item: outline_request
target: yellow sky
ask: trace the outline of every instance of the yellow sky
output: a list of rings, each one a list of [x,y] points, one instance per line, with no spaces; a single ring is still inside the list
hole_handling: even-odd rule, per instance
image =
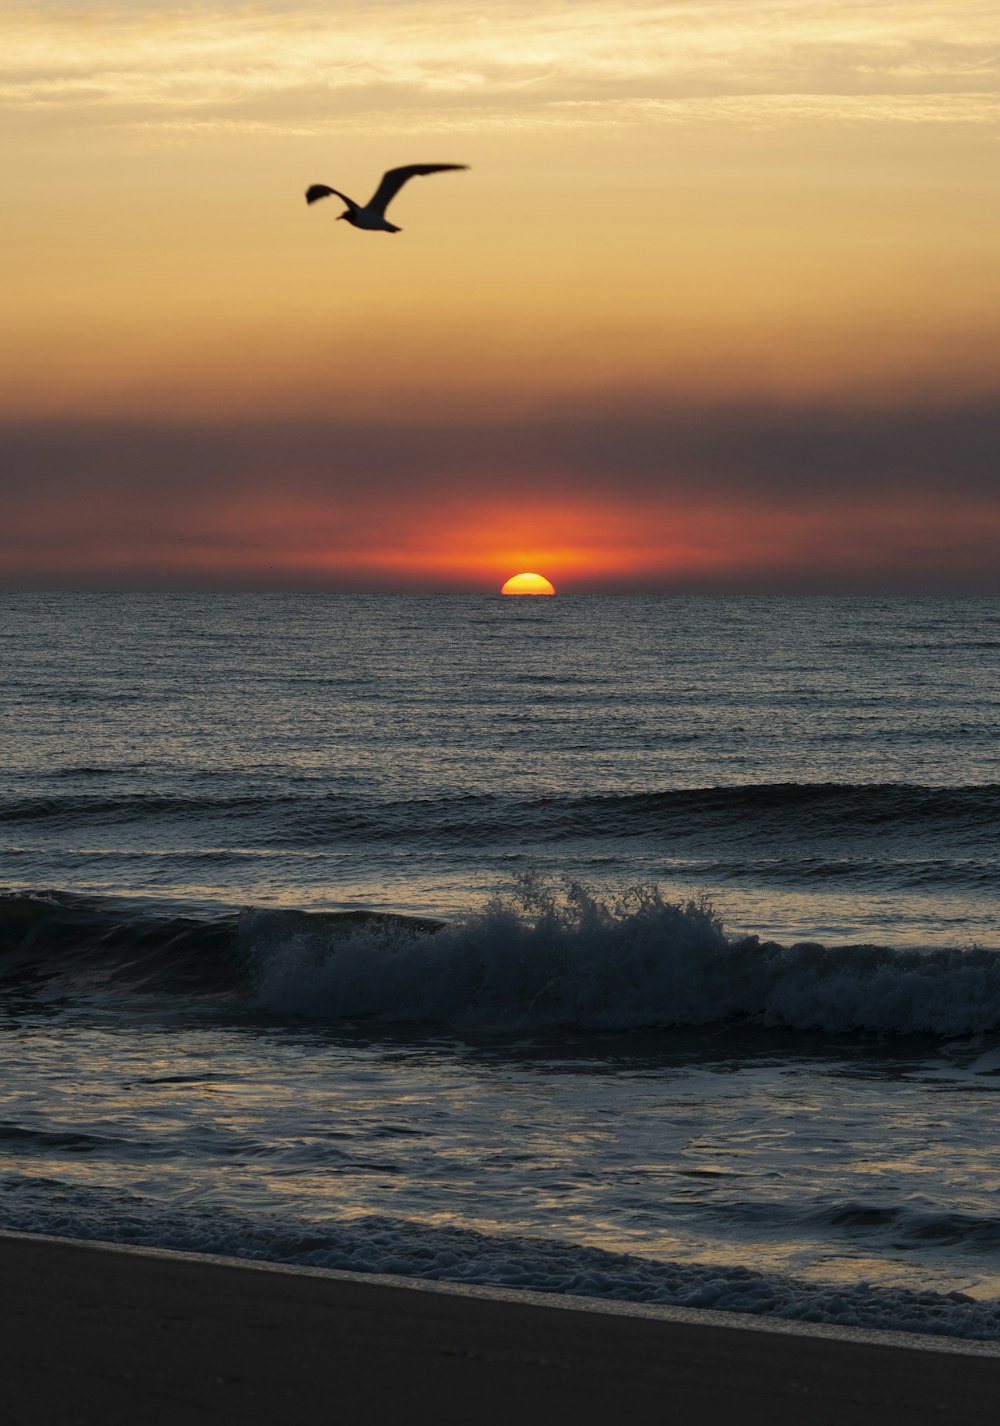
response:
[[[669,564],[674,514],[695,509],[689,494],[651,510],[648,460],[630,497],[614,455],[615,432],[633,409],[673,422],[701,412],[702,454],[663,463],[665,482],[715,479],[721,467],[704,442],[738,410],[846,411],[848,428],[870,410],[976,407],[968,449],[969,521],[975,526],[1000,368],[1000,21],[996,3],[820,3],[815,0],[600,0],[323,4],[133,4],[8,5],[0,18],[0,179],[5,197],[0,427],[49,422],[212,429],[221,422],[329,422],[331,510],[356,474],[338,458],[337,421],[428,428],[426,469],[442,469],[430,448],[454,420],[508,423],[509,443],[493,462],[481,506],[495,508],[504,480],[544,483],[554,466],[520,453],[519,422],[609,410],[603,478],[592,474],[561,535],[520,486],[524,556],[565,555],[600,542],[609,498],[621,499],[625,525],[655,531]],[[412,181],[393,203],[399,236],[360,233],[337,221],[338,199],[306,208],[304,188],[325,181],[364,202],[387,167],[417,161],[468,163],[471,170]],[[886,539],[884,474],[902,480],[913,450],[884,450],[865,427],[876,519],[857,540]],[[692,513],[683,538],[708,569],[734,532]],[[295,485],[302,509],[314,509],[314,453],[269,477]],[[227,463],[227,492],[206,494],[229,510],[242,480],[263,480],[244,448]],[[464,507],[425,558],[433,565],[476,520]],[[414,533],[366,555],[371,569],[413,550]],[[627,567],[634,536],[614,530],[615,560]],[[483,537],[466,562],[507,558]],[[558,459],[561,501],[572,487],[571,461]],[[61,506],[105,504],[73,487]],[[748,500],[764,465],[751,459],[744,481]],[[931,511],[933,479],[923,471],[920,500]],[[760,506],[761,530],[785,526]],[[809,521],[825,519],[822,490]],[[800,469],[812,463],[797,434]]]
[[[419,408],[459,397],[492,406],[548,388],[558,393],[661,383],[681,392],[755,389],[791,394],[931,387],[975,391],[992,385],[1000,326],[1000,86],[1000,17],[994,4],[681,3],[434,4],[26,7],[0,20],[7,143],[2,176],[8,207],[5,313],[19,340],[5,344],[4,399],[8,412],[208,412],[378,404],[387,388]],[[411,184],[392,209],[403,236],[372,238],[335,224],[332,204],[308,211],[300,195],[309,181],[328,181],[364,201],[384,167],[414,159],[468,162],[473,171]]]

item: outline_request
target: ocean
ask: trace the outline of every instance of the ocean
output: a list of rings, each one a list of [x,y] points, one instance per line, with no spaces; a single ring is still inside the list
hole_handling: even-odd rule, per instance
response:
[[[1000,1340],[1000,928],[1000,599],[568,597],[20,593],[0,596],[4,689],[0,789],[0,1228],[322,1266]]]

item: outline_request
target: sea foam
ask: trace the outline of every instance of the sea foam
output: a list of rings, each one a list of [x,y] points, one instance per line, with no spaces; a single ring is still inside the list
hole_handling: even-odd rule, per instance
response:
[[[806,1281],[733,1264],[671,1262],[550,1239],[488,1233],[374,1214],[343,1220],[314,1221],[276,1213],[252,1219],[222,1208],[167,1207],[133,1196],[76,1188],[61,1193],[57,1204],[36,1179],[9,1181],[0,1227],[7,1231],[40,1233],[321,1268],[689,1308],[707,1309],[858,1328],[903,1331],[989,1341],[1000,1341],[1000,1301],[974,1299],[965,1294],[859,1283],[839,1284]]]
[[[433,931],[399,922],[342,925],[328,917],[290,919],[281,911],[251,910],[241,917],[240,936],[255,968],[257,1005],[271,1012],[331,1019],[368,1017],[388,1022],[445,1024],[460,1029],[516,1031],[572,1027],[607,1030],[700,1025],[736,1019],[804,1029],[959,1036],[1000,1028],[1000,953],[981,948],[930,950],[800,943],[789,946],[729,935],[707,899],[671,903],[656,887],[639,886],[605,898],[572,881],[553,883],[526,876],[510,894],[496,897],[483,909]]]

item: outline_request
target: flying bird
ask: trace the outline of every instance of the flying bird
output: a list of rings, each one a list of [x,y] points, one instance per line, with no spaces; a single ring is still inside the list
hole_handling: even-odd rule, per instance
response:
[[[328,196],[337,196],[348,205],[347,211],[339,215],[338,220],[343,219],[359,229],[395,233],[402,230],[385,220],[385,209],[400,189],[410,178],[444,171],[467,169],[469,165],[455,164],[414,164],[391,169],[385,173],[375,193],[366,205],[359,205],[340,191],[322,184],[314,184],[305,192],[308,205]]]

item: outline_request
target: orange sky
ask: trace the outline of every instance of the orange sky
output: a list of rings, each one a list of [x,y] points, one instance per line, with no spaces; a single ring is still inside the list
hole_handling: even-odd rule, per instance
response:
[[[488,14],[462,0],[422,3],[200,5],[168,11],[140,4],[15,6],[0,21],[4,57],[5,330],[0,360],[0,440],[9,499],[0,548],[6,585],[493,588],[517,568],[540,569],[562,588],[996,589],[1000,453],[1000,58],[994,4],[810,3],[806,0],[495,4]],[[468,162],[472,170],[413,181],[391,209],[401,235],[361,234],[336,221],[338,199],[306,209],[304,187],[321,180],[366,200],[386,166],[413,161]]]

